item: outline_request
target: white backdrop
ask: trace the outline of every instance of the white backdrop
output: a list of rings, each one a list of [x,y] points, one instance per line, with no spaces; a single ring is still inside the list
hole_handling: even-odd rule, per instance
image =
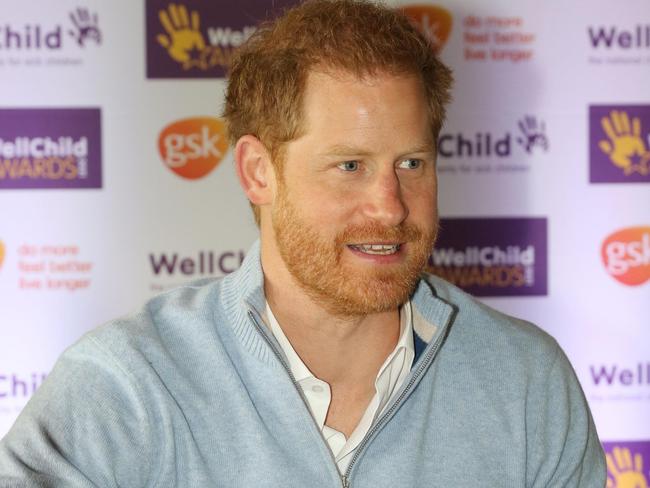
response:
[[[0,409],[0,435],[4,434],[60,353],[86,331],[132,309],[162,289],[200,276],[219,275],[235,270],[257,233],[251,214],[238,186],[218,115],[222,109],[224,63],[273,3],[185,0],[173,11],[168,1],[25,1],[0,0]],[[650,483],[650,76],[650,8],[646,0],[629,0],[623,5],[606,0],[561,2],[456,0],[414,4],[398,2],[439,46],[441,58],[455,70],[454,100],[442,136],[439,162],[442,233],[432,266],[496,308],[535,322],[555,336],[569,355],[581,381],[607,452],[617,446],[643,456],[643,474]],[[276,8],[292,3],[275,1]]]

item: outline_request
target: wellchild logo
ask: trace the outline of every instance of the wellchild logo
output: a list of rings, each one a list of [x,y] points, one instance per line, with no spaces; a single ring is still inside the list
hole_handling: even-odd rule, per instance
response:
[[[148,254],[149,264],[152,276],[157,281],[150,283],[150,290],[158,292],[176,286],[182,282],[200,277],[221,276],[234,272],[240,267],[245,257],[245,252],[241,250],[230,250],[219,252],[211,251],[199,251],[194,255],[183,255],[177,252],[170,253],[164,252]],[[183,280],[178,281],[179,277]]]
[[[46,378],[46,373],[32,373],[28,376],[21,375],[14,373],[4,373],[0,372],[0,400],[7,399],[25,399],[29,397],[33,394]]]
[[[609,49],[613,48],[628,49],[650,49],[650,24],[644,25],[637,25],[630,29],[620,29],[615,26],[588,26],[588,35],[591,45],[595,49]]]
[[[428,270],[477,296],[547,295],[547,220],[540,218],[457,218],[459,219],[441,219],[439,238],[429,260]]]
[[[632,105],[628,106],[610,105],[595,105],[589,107],[590,135],[590,183],[650,182],[650,105]]]
[[[517,139],[518,144],[524,149],[527,154],[532,154],[538,149],[542,152],[547,152],[549,148],[549,143],[546,134],[545,122],[540,120],[533,116],[528,115],[518,121],[518,126],[520,133]]]
[[[85,47],[87,41],[92,41],[96,44],[101,44],[101,32],[99,28],[98,17],[97,13],[91,13],[87,8],[78,8],[74,11],[69,13],[69,17],[72,23],[73,28],[69,30],[69,34],[74,38],[80,47]]]
[[[234,53],[255,31],[257,23],[279,13],[286,7],[296,4],[297,0],[244,1],[235,3],[224,0],[218,0],[207,3],[200,0],[186,0],[182,3],[170,3],[166,0],[146,0],[147,78],[204,78],[225,77],[229,65]]]
[[[42,50],[56,50],[64,48],[63,24],[58,24],[48,27],[38,24],[28,23],[17,28],[10,24],[0,25],[0,50],[10,50],[14,51],[27,50],[31,51]],[[85,8],[80,7],[68,13],[70,25],[68,33],[80,47],[85,47],[87,40],[91,39],[97,44],[101,44],[101,33],[98,21],[98,15]]]
[[[78,7],[68,13],[66,18],[62,16],[61,22],[52,21],[48,18],[48,23],[26,19],[10,21],[5,20],[5,24],[0,24],[0,67],[36,67],[46,65],[68,65],[73,66],[82,64],[84,60],[80,55],[79,48],[85,48],[88,44],[101,45],[102,36],[97,13],[83,7]],[[34,56],[39,53],[48,55],[43,57]],[[4,58],[2,54],[12,54]]]
[[[5,247],[4,242],[0,240],[0,270],[1,270],[3,265],[6,252],[5,251]]]
[[[618,281],[629,286],[641,285],[650,279],[650,227],[633,227],[620,230],[607,237],[602,245],[601,254],[605,268],[610,275]]]
[[[26,24],[19,29],[7,24],[3,26],[0,26],[0,52],[5,51],[11,51],[16,52],[20,51],[57,50],[61,49],[63,44],[62,27],[59,25],[49,28],[39,25]]]
[[[511,156],[514,152],[512,142],[514,138],[511,130],[499,135],[486,131],[475,133],[473,137],[461,133],[453,134],[441,134],[439,141],[441,157],[446,158],[459,157],[463,158],[482,157],[493,157],[505,158]],[[544,122],[534,116],[526,115],[516,122],[516,142],[526,154],[541,153],[547,152],[549,148],[549,143]]]
[[[228,274],[238,269],[243,261],[245,254],[241,250],[237,252],[229,251],[221,253],[217,253],[213,251],[199,251],[196,256],[188,256],[184,257],[176,253],[171,253],[149,254],[149,260],[151,268],[154,275],[166,275],[171,276],[175,275],[196,276],[209,276],[221,274]]]
[[[40,386],[46,378],[46,374],[42,372],[30,371],[24,371],[6,370],[0,370],[0,429],[4,416],[12,423],[23,408],[30,398]]]
[[[55,188],[101,188],[101,143],[100,110],[93,108],[87,109],[0,109],[0,189]]]
[[[211,65],[215,65],[220,61],[212,57],[208,60],[209,52],[206,48],[206,44],[200,29],[200,19],[197,11],[192,11],[190,17],[185,6],[181,5],[170,4],[167,11],[163,10],[159,11],[159,19],[166,33],[157,35],[156,39],[161,46],[166,49],[170,57],[181,65],[185,71],[193,67],[205,70]],[[245,29],[250,33],[250,28]]]
[[[177,175],[187,179],[199,179],[211,172],[222,160],[228,149],[228,143],[225,124],[222,120],[208,117],[201,117],[179,120],[169,125],[161,131],[158,140],[158,146],[161,157],[166,166]]]
[[[421,33],[427,37],[436,52],[440,52],[448,40],[452,26],[452,16],[449,11],[439,6],[417,4],[419,5],[408,5],[400,7],[400,10],[410,19],[413,24]]]
[[[587,26],[587,38],[592,50],[589,60],[590,63],[595,64],[639,65],[645,63],[650,63],[650,59],[647,55],[650,50],[650,24],[638,24],[624,28],[614,25]]]
[[[603,442],[603,448],[606,454],[606,462],[608,471],[607,488],[647,488],[650,484],[650,441],[621,441],[617,442]]]
[[[594,366],[596,365],[590,365],[590,373],[592,381],[595,386],[645,386],[650,386],[650,362],[640,362],[633,367],[622,367],[616,364]]]
[[[588,375],[592,387],[589,393],[589,402],[645,402],[650,401],[650,360],[639,360],[635,362],[631,361],[625,364],[615,362],[595,364],[590,364]]]
[[[438,148],[440,160],[439,169],[441,173],[469,172],[474,171],[482,173],[501,172],[517,172],[529,170],[529,166],[524,158],[529,158],[547,153],[550,147],[549,139],[547,135],[545,122],[541,119],[532,115],[525,115],[514,124],[513,130],[507,130],[501,133],[497,133],[493,131],[478,131],[471,135],[462,132],[441,134]],[[495,161],[496,165],[482,164],[473,166],[466,164],[460,166],[444,161],[451,159],[457,161],[481,163],[488,159]],[[520,158],[515,164],[510,161],[515,157]]]

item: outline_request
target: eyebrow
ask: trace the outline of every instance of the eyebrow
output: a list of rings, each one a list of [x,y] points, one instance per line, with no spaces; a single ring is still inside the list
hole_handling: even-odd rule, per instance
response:
[[[359,156],[367,156],[372,155],[373,151],[360,147],[344,144],[337,144],[326,149],[322,154],[325,156],[348,156],[352,155]],[[401,155],[405,155],[419,153],[435,153],[435,146],[431,143],[424,143],[424,144],[413,147],[401,153]]]

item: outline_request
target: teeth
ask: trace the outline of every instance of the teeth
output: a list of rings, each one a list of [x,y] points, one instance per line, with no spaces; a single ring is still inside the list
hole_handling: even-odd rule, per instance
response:
[[[351,246],[360,251],[368,254],[387,255],[396,253],[400,246],[396,244],[394,245],[372,244],[365,245],[361,244],[359,245]]]

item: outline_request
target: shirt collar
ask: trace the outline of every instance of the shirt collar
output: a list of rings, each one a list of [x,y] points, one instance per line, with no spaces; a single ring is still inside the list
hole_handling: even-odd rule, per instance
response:
[[[288,365],[294,377],[297,382],[310,378],[314,376],[297,354],[280,326],[271,309],[267,301],[264,309],[269,327],[279,344],[288,362]]]
[[[256,317],[263,323],[266,304],[264,293],[264,279],[260,258],[260,243],[258,239],[250,248],[239,270],[225,276],[220,283],[219,300],[220,306],[214,308],[215,322],[224,321],[220,313],[225,313],[236,337],[240,340],[247,350],[268,364],[273,364],[274,356],[270,348],[260,343],[260,339],[251,321]],[[415,342],[416,361],[427,345],[445,329],[447,324],[453,321],[457,309],[449,302],[450,298],[445,286],[439,287],[435,286],[439,280],[429,277],[420,280],[411,298],[413,334]]]
[[[267,301],[265,307],[265,312],[268,326],[278,342],[288,362],[288,365],[296,381],[300,382],[306,379],[315,377],[298,355],[283,331],[272,311]],[[400,331],[398,341],[394,349],[382,365],[378,373],[378,378],[390,364],[397,354],[403,349],[406,353],[408,358],[412,361],[415,353],[414,347],[413,330],[413,314],[410,299],[400,309]]]

